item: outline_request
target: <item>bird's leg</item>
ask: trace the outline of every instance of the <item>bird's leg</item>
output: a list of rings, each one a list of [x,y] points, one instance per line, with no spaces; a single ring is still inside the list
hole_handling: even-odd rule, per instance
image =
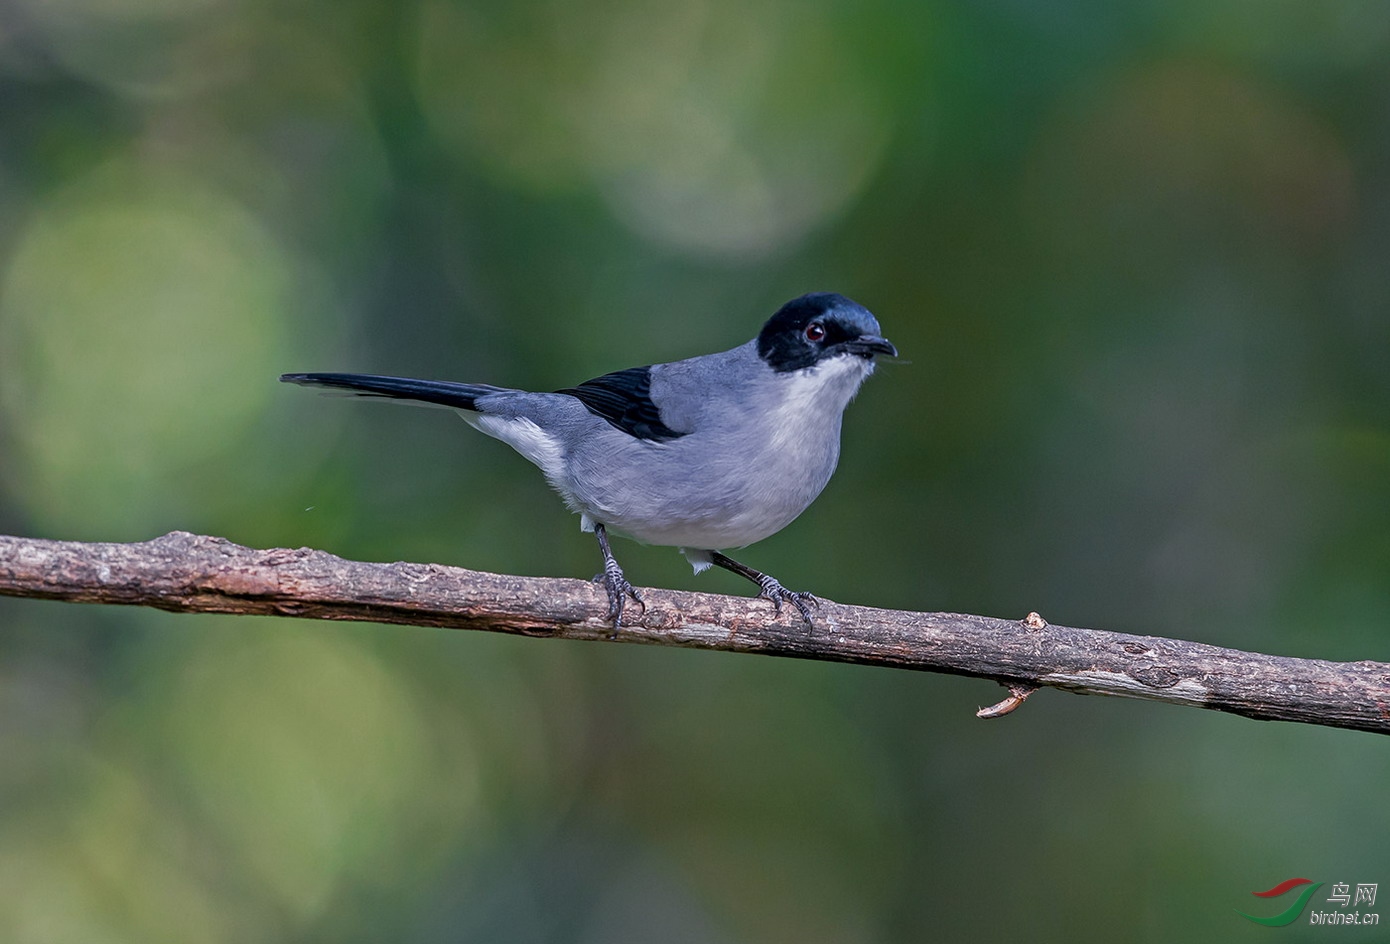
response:
[[[819,600],[809,592],[788,591],[773,577],[738,562],[718,551],[711,551],[711,563],[737,574],[751,581],[760,587],[759,597],[773,601],[777,613],[780,614],[783,600],[790,600],[798,609],[808,627],[813,625],[810,607],[819,606]]]
[[[608,616],[614,626],[611,638],[616,638],[621,627],[621,619],[626,595],[630,596],[641,605],[645,613],[645,604],[637,590],[629,583],[612,553],[604,525],[600,523],[595,523],[594,529],[604,560],[603,573],[594,579],[603,581],[609,603]]]

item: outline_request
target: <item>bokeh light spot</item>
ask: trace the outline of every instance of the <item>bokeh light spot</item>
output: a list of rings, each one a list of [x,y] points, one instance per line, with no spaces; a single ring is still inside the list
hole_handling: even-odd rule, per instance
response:
[[[331,634],[306,632],[214,641],[192,654],[171,686],[167,748],[178,758],[201,811],[255,882],[271,889],[294,914],[306,918],[320,911],[343,880],[361,880],[382,870],[398,876],[421,864],[421,853],[446,836],[456,849],[479,795],[468,730],[451,730],[450,754],[470,760],[441,770],[424,735],[426,724],[402,679],[350,642]],[[448,803],[439,802],[439,784],[447,782]]]
[[[288,263],[271,235],[240,205],[192,182],[116,174],[60,194],[41,209],[19,240],[0,294],[0,404],[15,442],[16,496],[55,534],[79,527],[87,533],[148,520],[149,504],[193,497],[179,477],[189,466],[225,451],[260,413],[274,389],[264,376],[266,359],[282,354]]]
[[[756,257],[786,249],[846,206],[876,169],[890,137],[889,109],[854,57],[844,53],[834,19],[808,16],[795,4],[775,3],[612,1],[600,15],[589,8],[581,21],[556,3],[522,13],[511,8],[487,11],[440,3],[429,5],[422,17],[418,82],[422,102],[437,135],[496,177],[533,189],[594,187],[618,219],[645,238],[692,255]]]

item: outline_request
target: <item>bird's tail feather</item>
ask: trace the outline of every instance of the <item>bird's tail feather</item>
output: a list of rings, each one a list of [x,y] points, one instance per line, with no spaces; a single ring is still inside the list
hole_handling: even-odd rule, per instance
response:
[[[388,376],[342,373],[293,373],[281,375],[280,381],[300,385],[341,390],[360,396],[391,398],[444,406],[457,409],[476,410],[475,402],[478,398],[489,394],[505,392],[506,388],[480,384],[425,380]]]

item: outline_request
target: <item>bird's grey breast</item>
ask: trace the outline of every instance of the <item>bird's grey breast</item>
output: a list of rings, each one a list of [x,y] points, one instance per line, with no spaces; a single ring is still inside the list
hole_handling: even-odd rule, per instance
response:
[[[623,433],[600,420],[580,436],[567,436],[565,482],[560,488],[576,509],[616,530],[649,543],[711,549],[739,547],[762,539],[785,527],[812,502],[829,480],[838,459],[841,412],[866,374],[867,362],[858,357],[832,359],[809,370],[780,374],[769,369],[750,344],[722,353],[651,367],[649,395],[663,425],[679,435],[653,440]]]

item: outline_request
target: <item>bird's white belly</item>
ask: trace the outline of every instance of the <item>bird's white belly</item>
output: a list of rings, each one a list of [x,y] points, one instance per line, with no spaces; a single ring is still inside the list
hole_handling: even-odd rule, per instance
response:
[[[682,474],[645,477],[635,472],[613,475],[611,466],[600,488],[591,480],[566,496],[571,506],[613,530],[649,544],[706,549],[731,549],[751,544],[775,534],[799,516],[822,491],[835,467],[838,451],[838,430],[807,429],[805,437],[760,437],[760,444],[734,449],[722,443],[701,442],[694,436],[663,446],[669,461],[661,464],[663,470],[683,470]],[[653,468],[651,464],[638,462],[622,466],[626,470]]]
[[[799,515],[804,508],[769,515],[766,510],[723,516],[707,520],[657,521],[609,516],[609,528],[648,544],[713,550],[738,548],[757,542],[781,530]]]
[[[586,527],[597,521],[613,531],[649,544],[711,550],[738,548],[765,539],[788,525],[812,503],[828,482],[837,464],[841,413],[872,365],[862,359],[847,357],[822,365],[817,373],[771,377],[762,389],[767,409],[731,408],[720,422],[666,442],[656,443],[609,435],[598,425],[596,434],[573,438],[563,461],[553,454],[554,440],[532,426],[515,422],[483,430],[507,441],[547,472],[547,477],[573,510],[583,513]]]

